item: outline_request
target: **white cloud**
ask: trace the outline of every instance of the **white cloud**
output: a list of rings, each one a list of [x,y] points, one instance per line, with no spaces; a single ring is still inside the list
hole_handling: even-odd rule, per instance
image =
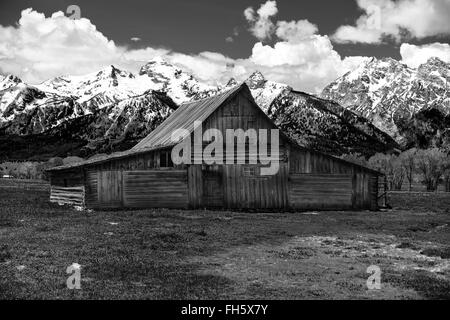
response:
[[[252,63],[253,67],[261,71],[269,79],[286,83],[292,86],[296,89],[311,92],[319,92],[329,83],[350,70],[363,61],[364,57],[353,57],[344,59],[336,52],[327,36],[314,35],[300,42],[279,41],[273,47],[260,43],[256,43],[253,48],[251,57],[249,59]]]
[[[279,39],[272,47],[259,42],[255,44],[249,57],[242,59],[233,59],[217,52],[202,52],[198,54],[184,54],[167,49],[150,47],[134,50],[118,46],[102,34],[88,19],[72,20],[66,17],[60,11],[47,18],[42,14],[27,8],[23,11],[18,26],[0,27],[0,70],[17,75],[28,83],[37,83],[53,77],[68,74],[76,75],[89,73],[111,64],[136,72],[143,64],[156,57],[161,56],[168,61],[190,72],[203,81],[213,84],[227,82],[231,76],[242,82],[255,70],[259,70],[270,80],[286,83],[299,90],[317,92],[330,82],[349,70],[361,57],[343,59],[334,49],[328,37],[317,34],[317,27],[306,20],[292,21],[278,21],[273,31]],[[276,2],[270,5],[265,4],[255,13],[256,19],[273,16],[276,11]]]
[[[332,38],[336,41],[342,43],[381,43],[385,37],[390,37],[399,42],[406,36],[416,38],[423,38],[431,36],[450,35],[450,0],[444,0],[357,0],[358,6],[365,12],[356,22],[354,26],[348,25],[342,26],[338,28]]]
[[[133,37],[129,39],[132,41],[137,42],[141,41],[141,38],[137,37]]]
[[[278,21],[277,24],[276,34],[278,38],[289,41],[294,42],[299,42],[312,35],[316,34],[318,31],[317,25],[311,23],[307,20],[300,20],[298,21],[289,21],[291,22],[283,21]]]
[[[4,27],[0,25],[0,69],[4,72],[16,74],[31,82],[38,82],[50,77],[58,76],[62,74],[83,74],[118,61],[125,51],[125,48],[117,47],[113,41],[107,39],[89,20],[84,18],[73,20],[68,18],[60,11],[47,18],[42,14],[27,8],[22,13],[17,27]]]
[[[256,69],[262,72],[269,79],[286,83],[297,89],[312,92],[320,92],[322,88],[355,66],[358,62],[362,62],[363,57],[342,58],[334,49],[329,37],[318,34],[318,26],[306,20],[290,21],[277,21],[275,25],[270,19],[276,12],[276,2],[270,0],[261,6],[257,13],[251,8],[247,8],[244,13],[251,27],[250,31],[261,41],[275,34],[278,40],[273,46],[265,45],[261,42],[256,43],[253,47],[251,56],[244,61],[239,62],[249,70]],[[260,32],[255,32],[255,27],[260,20],[265,21],[263,25],[268,26]],[[265,9],[261,13],[263,6]]]
[[[400,53],[402,57],[402,62],[408,65],[409,67],[416,68],[420,65],[427,62],[429,58],[437,57],[445,62],[450,63],[450,45],[446,43],[435,43],[423,45],[419,46],[405,43],[400,46]]]
[[[276,1],[271,1],[269,0],[261,5],[259,9],[255,12],[253,8],[249,7],[244,10],[244,15],[247,20],[250,24],[250,30],[255,37],[261,40],[268,38],[270,38],[274,31],[275,27],[274,23],[271,21],[271,17],[275,16],[278,12]]]

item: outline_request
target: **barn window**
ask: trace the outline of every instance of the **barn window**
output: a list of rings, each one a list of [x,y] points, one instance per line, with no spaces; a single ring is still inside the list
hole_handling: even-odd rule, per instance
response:
[[[249,166],[243,168],[243,175],[246,177],[256,177],[258,176],[258,172],[257,167]]]
[[[247,122],[247,128],[255,128],[256,126],[256,120],[255,116],[249,116]]]
[[[169,151],[161,151],[160,154],[160,167],[173,167],[173,164],[171,156],[171,152]]]
[[[64,187],[67,187],[68,185],[67,179],[63,179],[64,185]]]

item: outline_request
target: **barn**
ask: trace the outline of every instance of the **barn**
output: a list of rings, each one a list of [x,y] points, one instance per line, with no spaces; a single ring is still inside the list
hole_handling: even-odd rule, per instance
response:
[[[50,201],[97,209],[112,208],[184,208],[298,210],[325,210],[378,209],[378,180],[382,173],[301,146],[281,132],[277,133],[277,127],[255,102],[248,87],[244,83],[216,96],[183,104],[157,128],[130,150],[84,161],[79,163],[55,167],[48,170],[51,186]],[[228,131],[239,130],[245,132],[266,132],[266,157],[261,157],[261,144],[257,145],[247,134],[241,142],[244,147],[240,149],[237,135],[228,137]],[[172,152],[183,158],[185,162],[173,161]],[[214,160],[201,158],[208,149]],[[174,133],[177,129],[184,133],[174,138]],[[226,141],[217,140],[220,134],[227,137]],[[276,162],[276,170],[269,174],[270,168]],[[179,153],[180,144],[186,147]],[[217,148],[210,148],[214,142]],[[277,143],[277,149],[272,148]]]

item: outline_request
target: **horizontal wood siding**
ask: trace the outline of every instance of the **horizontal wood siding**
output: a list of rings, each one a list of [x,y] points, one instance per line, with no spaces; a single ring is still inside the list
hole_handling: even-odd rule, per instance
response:
[[[63,187],[52,185],[50,193],[50,202],[62,204],[66,204],[84,207],[85,203],[85,190],[84,186],[68,187]]]
[[[295,209],[310,209],[314,210],[325,209],[352,209],[352,175],[346,174],[289,174],[289,192],[290,206]]]
[[[188,208],[188,193],[187,170],[146,170],[144,171],[123,171],[123,202],[125,207],[156,207],[179,208]]]

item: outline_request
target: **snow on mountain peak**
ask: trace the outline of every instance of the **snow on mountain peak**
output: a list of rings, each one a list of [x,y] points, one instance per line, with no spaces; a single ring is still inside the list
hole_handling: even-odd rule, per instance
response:
[[[432,58],[415,70],[391,58],[379,59],[375,58],[359,66],[356,70],[346,74],[329,85],[324,89],[321,96],[326,99],[333,100],[353,111],[373,121],[376,126],[391,135],[401,144],[410,143],[411,138],[407,127],[410,120],[418,113],[431,108],[435,108],[445,116],[450,114],[450,98],[448,89],[450,65],[436,58]]]
[[[226,85],[224,86],[227,87],[233,87],[237,85],[238,85],[238,83],[235,78],[230,78]]]
[[[197,80],[194,76],[171,64],[158,56],[143,66],[142,66],[139,72],[139,76],[149,79],[154,85],[154,89],[165,92],[178,104],[184,102],[189,101],[199,93],[204,92],[216,92],[219,88],[208,85]]]
[[[246,81],[246,82],[249,87],[249,88],[254,89],[258,88],[263,87],[266,81],[265,77],[263,75],[260,71],[255,71],[254,73],[250,75],[250,76]]]
[[[22,80],[19,78],[11,74],[5,75],[7,76],[0,75],[0,90],[2,90],[7,89],[20,83],[22,83]]]

